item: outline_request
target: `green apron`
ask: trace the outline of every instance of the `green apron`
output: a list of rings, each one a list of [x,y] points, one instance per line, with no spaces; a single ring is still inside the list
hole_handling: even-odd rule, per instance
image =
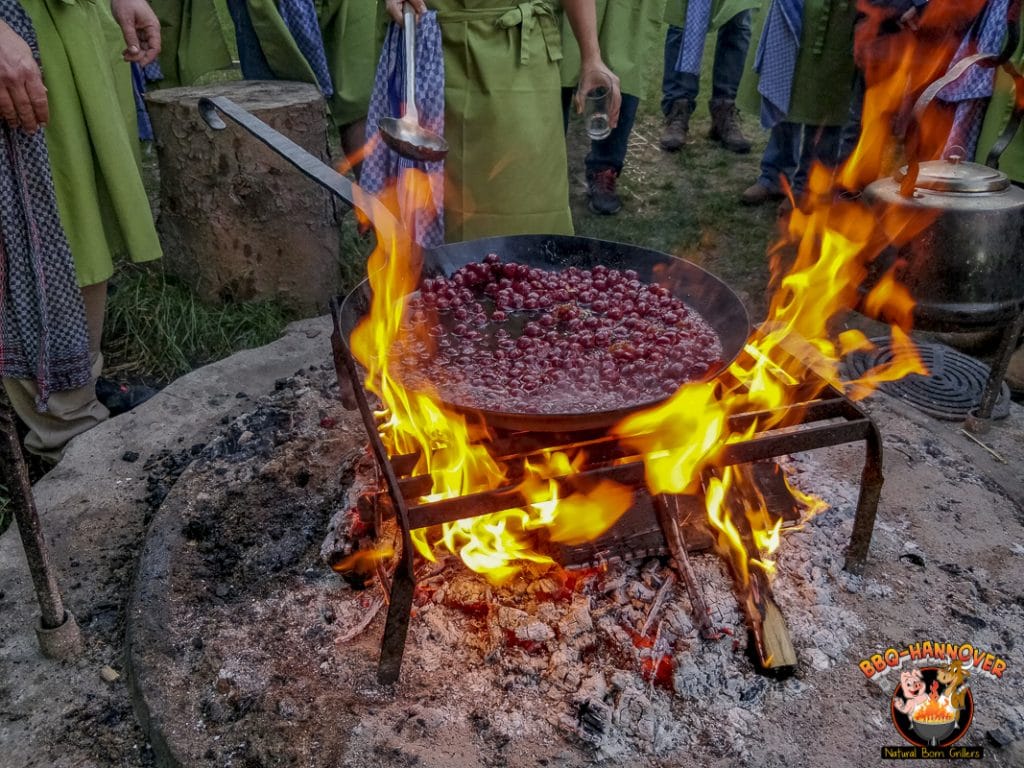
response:
[[[599,42],[603,60],[619,78],[622,92],[643,98],[649,83],[648,71],[652,52],[660,52],[663,39],[662,22],[665,0],[597,0],[596,13]],[[562,41],[564,56],[561,66],[563,87],[574,87],[578,81],[581,62],[579,49],[567,19],[562,20]]]
[[[709,31],[715,31],[743,11],[758,8],[762,5],[762,0],[713,0],[711,25]],[[673,26],[684,28],[688,4],[688,0],[668,0],[665,8],[664,21]]]
[[[567,157],[561,117],[560,38],[557,8],[540,0],[509,6],[509,0],[434,0],[428,4],[439,13],[445,69],[445,136],[451,148],[445,162],[445,211],[446,239],[451,242],[501,235],[528,234],[573,234],[568,198]]]
[[[191,85],[200,77],[210,72],[231,67],[232,61],[224,35],[224,31],[211,0],[148,0],[160,20],[162,45],[159,61],[164,78],[154,85],[158,87],[174,87]]]
[[[82,0],[20,0],[36,28],[51,117],[46,136],[58,207],[75,263],[79,285],[100,283],[113,275],[113,254],[124,252],[136,263],[161,257],[161,250],[141,176],[137,124],[129,67],[120,57],[125,42],[107,4]]]
[[[853,59],[853,32],[856,9],[856,0],[805,0],[800,48],[794,76],[790,105],[785,120],[792,123],[820,126],[842,125],[847,121],[855,67]],[[753,68],[757,49],[770,3],[766,2],[758,14],[736,103],[742,111],[756,115],[760,113],[761,97],[757,90],[759,77]]]
[[[995,90],[988,107],[980,136],[976,158],[978,162],[984,163],[992,146],[1007,126],[1013,110],[1015,91],[1013,80],[1007,73],[1000,69],[997,76]],[[999,168],[1018,183],[1024,183],[1024,125],[1000,157]],[[1011,60],[1020,72],[1024,68],[1024,34],[1022,41]],[[1024,32],[1024,17],[1020,23]]]
[[[378,51],[376,37],[377,0],[314,0],[323,39],[328,68],[335,92],[328,101],[332,117],[338,126],[344,126],[366,117],[373,83]],[[279,12],[275,0],[246,0],[255,32],[270,69],[281,79],[317,84],[316,77],[295,42]]]

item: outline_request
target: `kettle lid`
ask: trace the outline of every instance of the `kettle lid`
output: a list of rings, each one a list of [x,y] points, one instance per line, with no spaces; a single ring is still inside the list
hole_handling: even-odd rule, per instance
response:
[[[1011,183],[1009,177],[1001,171],[975,162],[963,161],[960,156],[953,154],[944,159],[922,162],[919,167],[919,172],[915,187],[934,191],[964,193],[974,193],[995,192],[1007,189]],[[895,173],[895,180],[901,183],[907,174],[907,166],[903,166]]]

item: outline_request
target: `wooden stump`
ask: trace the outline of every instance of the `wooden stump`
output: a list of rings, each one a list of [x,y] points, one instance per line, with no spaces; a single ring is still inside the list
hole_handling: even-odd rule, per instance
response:
[[[327,160],[326,107],[318,87],[294,82],[247,81],[160,90],[146,96],[155,134],[160,174],[160,211],[157,226],[164,247],[166,270],[188,282],[207,301],[226,302],[274,297],[307,314],[322,313],[340,288],[338,210],[331,195],[313,184],[248,133],[230,121],[226,130],[216,131],[206,125],[196,108],[199,97],[225,95],[312,153]]]

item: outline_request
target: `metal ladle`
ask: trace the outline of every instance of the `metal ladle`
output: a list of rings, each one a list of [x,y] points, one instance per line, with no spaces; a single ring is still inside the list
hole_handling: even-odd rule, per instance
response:
[[[400,118],[387,117],[379,120],[379,130],[384,141],[393,150],[403,156],[416,161],[435,161],[443,159],[448,152],[448,145],[444,138],[419,124],[419,117],[415,99],[415,18],[412,6],[407,1],[403,6],[404,37],[405,49],[405,114]]]

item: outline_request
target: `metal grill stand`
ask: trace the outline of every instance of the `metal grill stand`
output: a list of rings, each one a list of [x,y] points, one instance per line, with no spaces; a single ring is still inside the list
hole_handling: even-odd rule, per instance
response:
[[[361,415],[401,531],[402,550],[392,583],[378,671],[378,682],[391,685],[398,679],[410,617],[415,581],[411,531],[530,504],[518,489],[525,460],[555,451],[572,451],[585,444],[586,462],[575,474],[555,479],[566,496],[577,485],[604,478],[632,488],[640,500],[651,499],[646,490],[643,458],[603,431],[556,433],[524,432],[496,432],[487,449],[510,468],[510,476],[503,487],[432,502],[420,501],[432,489],[432,478],[413,474],[419,454],[388,456],[380,438],[357,365],[341,335],[338,303],[334,301],[332,346],[343,399],[353,400]],[[750,439],[725,446],[719,463],[724,466],[755,463],[803,451],[863,441],[865,458],[852,533],[845,554],[844,569],[858,575],[865,566],[883,481],[881,436],[875,423],[863,410],[807,369],[804,382],[794,384],[794,405],[775,411],[742,413],[730,418],[729,428],[736,433],[757,424],[778,423],[785,425],[756,431]],[[688,561],[684,551],[709,548],[709,537],[696,524],[695,506],[703,510],[694,497],[672,496],[650,503],[650,511],[660,521],[661,550],[674,556],[691,593],[695,586],[686,576]],[[757,610],[744,609],[754,636],[776,612],[766,579],[752,586]],[[820,393],[812,398],[798,397],[801,390]],[[768,662],[772,654],[764,652],[761,660]]]

